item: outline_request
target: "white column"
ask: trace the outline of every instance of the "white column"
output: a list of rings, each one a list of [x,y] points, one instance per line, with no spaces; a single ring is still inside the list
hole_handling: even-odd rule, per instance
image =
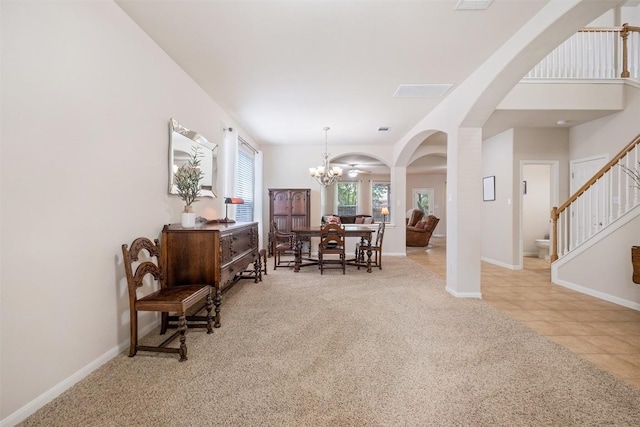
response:
[[[388,254],[401,255],[406,254],[406,234],[405,223],[406,201],[406,167],[399,167],[395,166],[390,168],[390,182],[391,188],[389,226],[385,231],[384,248],[384,253]]]
[[[481,154],[482,132],[481,128],[460,128],[448,135],[447,152],[447,267],[446,290],[451,294],[457,297],[481,298],[481,237],[482,193],[482,158]]]
[[[321,185],[320,190],[320,197],[321,195],[320,201],[321,199],[320,206],[320,217],[324,216],[323,215],[331,213],[327,211],[327,187]]]

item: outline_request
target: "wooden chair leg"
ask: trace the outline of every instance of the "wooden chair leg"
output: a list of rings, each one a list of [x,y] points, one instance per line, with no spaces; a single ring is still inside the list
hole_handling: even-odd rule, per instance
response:
[[[130,321],[130,346],[128,356],[132,357],[136,355],[137,351],[138,336],[137,313],[135,310],[131,310]]]
[[[213,333],[213,317],[211,313],[213,308],[213,300],[211,296],[211,294],[209,294],[206,299],[207,324],[207,334],[209,334]]]
[[[161,324],[160,335],[164,335],[166,332],[168,328],[169,324],[169,317],[167,312],[162,312],[161,317]]]
[[[260,256],[262,259],[262,273],[264,273],[264,275],[267,275],[267,253],[265,249],[261,249],[263,250],[260,250]]]
[[[186,322],[186,317],[184,312],[179,313],[178,329],[180,336],[180,346],[179,350],[180,360],[178,361],[182,362],[188,360],[187,353],[186,338],[185,334],[187,329]]]
[[[214,289],[215,293],[215,296],[213,301],[215,314],[214,315],[214,328],[218,328],[221,327],[220,318],[221,295],[221,291],[218,289]]]

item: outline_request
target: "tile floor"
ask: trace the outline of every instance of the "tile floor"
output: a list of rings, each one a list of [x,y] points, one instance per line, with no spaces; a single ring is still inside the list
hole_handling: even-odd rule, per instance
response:
[[[640,389],[640,312],[586,295],[551,283],[549,262],[537,258],[525,257],[523,270],[514,271],[483,262],[481,283],[483,300],[543,335]],[[444,238],[432,238],[429,248],[409,248],[407,255],[443,277],[446,275],[446,242]]]

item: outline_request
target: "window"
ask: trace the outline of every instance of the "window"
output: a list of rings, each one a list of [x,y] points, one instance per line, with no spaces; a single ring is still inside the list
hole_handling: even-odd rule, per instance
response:
[[[339,216],[356,215],[358,207],[357,205],[358,197],[358,182],[337,182],[338,198],[338,211],[337,213]]]
[[[429,215],[433,214],[434,206],[433,207],[434,195],[434,188],[412,188],[413,198],[413,202],[412,207],[419,210],[423,211],[425,215]]]
[[[382,222],[385,220],[389,221],[389,214],[386,215],[386,219],[381,213],[381,208],[386,208],[390,210],[390,183],[378,183],[374,182],[372,185],[372,192],[371,196],[372,204],[372,213],[375,222]]]
[[[255,181],[254,177],[255,165],[255,150],[245,141],[239,137],[237,167],[237,179],[235,196],[243,199],[245,204],[236,205],[236,220],[240,222],[252,222],[254,219],[254,195]]]

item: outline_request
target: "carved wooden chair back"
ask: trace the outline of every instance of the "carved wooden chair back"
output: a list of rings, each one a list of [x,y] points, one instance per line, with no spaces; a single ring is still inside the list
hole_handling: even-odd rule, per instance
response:
[[[385,229],[385,223],[381,222],[378,227],[376,239],[375,246],[382,247],[383,240]]]
[[[344,275],[346,270],[345,245],[345,230],[342,225],[333,223],[328,223],[322,227],[320,234],[320,242],[318,248],[318,259],[321,273],[322,275],[325,268],[337,268],[342,269]],[[338,255],[338,259],[334,259],[326,258],[326,255]]]
[[[356,259],[358,263],[358,270],[361,266],[366,265],[366,261],[365,257],[369,257],[369,250],[372,257],[371,262],[371,266],[377,266],[381,270],[382,247],[385,229],[385,222],[380,222],[378,228],[375,243],[370,245],[360,243],[356,244]]]
[[[130,346],[128,355],[132,357],[136,355],[137,351],[150,351],[170,353],[178,353],[181,361],[187,360],[187,350],[185,333],[187,329],[186,312],[192,307],[205,301],[205,306],[207,313],[204,324],[199,327],[207,327],[207,333],[213,333],[211,312],[212,306],[211,289],[209,285],[191,285],[167,287],[164,282],[159,245],[157,239],[153,242],[149,239],[142,237],[133,240],[130,250],[127,244],[122,245],[123,260],[128,287],[130,311]],[[178,330],[158,346],[143,346],[138,344],[138,311],[152,311],[164,313],[175,313],[178,317]],[[138,293],[145,283],[150,280],[149,275],[157,285],[157,290],[150,292],[138,298]],[[178,336],[180,340],[180,348],[170,348],[166,346]],[[143,250],[148,253],[148,258],[140,262],[140,254]]]
[[[279,231],[276,222],[272,221],[270,225],[270,239],[273,245],[272,250],[274,257],[274,270],[281,266],[285,265],[289,266],[293,264],[293,259],[282,261],[282,255],[295,255],[295,241],[293,233]]]

